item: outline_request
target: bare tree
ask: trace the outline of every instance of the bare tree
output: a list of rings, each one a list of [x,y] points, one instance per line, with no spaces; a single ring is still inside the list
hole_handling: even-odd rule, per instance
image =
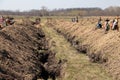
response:
[[[48,16],[49,14],[47,7],[43,6],[42,6],[40,11],[41,11],[42,16]]]

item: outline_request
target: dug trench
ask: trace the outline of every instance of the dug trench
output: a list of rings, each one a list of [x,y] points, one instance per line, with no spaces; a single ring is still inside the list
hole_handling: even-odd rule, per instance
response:
[[[46,26],[51,27],[59,34],[63,36],[64,36],[65,39],[69,42],[70,42],[71,46],[72,46],[79,52],[83,54],[86,54],[89,58],[91,62],[99,63],[103,63],[107,62],[108,58],[107,57],[103,57],[101,50],[100,52],[99,50],[96,54],[94,51],[90,50],[91,47],[89,46],[91,45],[85,44],[82,43],[82,38],[78,38],[78,36],[76,35],[72,35],[72,32],[74,32],[78,29],[80,28],[78,27],[77,26],[74,30],[70,31],[69,30],[70,28],[73,29],[71,27],[66,30],[62,29],[62,27],[60,28],[61,27],[56,27],[59,23],[58,24],[56,20],[56,22],[52,22],[48,24],[46,24]],[[73,24],[73,27],[76,27],[74,25],[76,24]]]
[[[60,35],[64,36],[65,39],[69,42],[70,42],[71,46],[72,46],[78,50],[80,52],[84,52],[81,54],[84,54],[88,56],[90,61],[101,65],[106,71],[112,75],[113,79],[114,80],[120,80],[120,67],[119,69],[120,63],[119,64],[120,58],[120,51],[119,53],[120,47],[120,32],[115,30],[114,31],[112,30],[108,31],[107,34],[104,34],[104,29],[96,29],[95,31],[95,26],[97,23],[97,21],[92,24],[91,23],[92,19],[91,17],[91,21],[86,21],[86,19],[83,19],[84,23],[85,22],[87,23],[83,25],[81,25],[81,21],[78,23],[73,23],[69,21],[63,20],[56,20],[52,22],[51,21],[52,26],[46,25],[54,29]]]
[[[50,40],[47,40],[46,36],[42,30],[41,28],[37,28],[34,26],[29,24],[27,25],[22,25],[24,24],[16,25],[18,24],[10,26],[4,28],[1,30],[0,31],[0,80],[34,80],[41,79],[48,80],[49,78],[53,78],[51,79],[53,80],[57,79],[55,78],[61,75],[61,71],[63,66],[61,65],[63,65],[65,61],[63,60],[57,60],[55,56],[56,54],[56,53],[50,50],[49,41]]]
[[[113,80],[110,74],[106,72],[107,71],[103,69],[105,68],[100,67],[102,66],[96,63],[93,63],[89,61],[89,57],[84,54],[86,54],[86,50],[82,49],[81,51],[77,50],[76,50],[75,46],[71,45],[70,41],[66,39],[65,35],[62,35],[65,33],[61,33],[61,30],[60,32],[55,30],[53,26],[50,25],[50,27],[48,24],[43,26],[43,30],[48,38],[49,38],[50,42],[51,48],[52,51],[56,52],[56,57],[58,60],[61,59],[66,59],[67,61],[66,65],[64,67],[64,78],[63,76],[62,80]],[[78,42],[75,43],[78,44]]]
[[[87,54],[85,55],[88,56],[91,62],[99,63],[103,63],[107,62],[107,57],[102,57],[101,52],[100,52],[96,54],[94,52],[90,52],[89,47],[89,45],[84,45],[80,42],[80,38],[79,40],[76,40],[76,36],[71,36],[70,33],[65,33],[56,28],[53,29],[56,30],[59,34],[64,36],[64,38],[66,38],[69,43],[70,41],[71,46],[72,46],[79,52],[83,54]]]

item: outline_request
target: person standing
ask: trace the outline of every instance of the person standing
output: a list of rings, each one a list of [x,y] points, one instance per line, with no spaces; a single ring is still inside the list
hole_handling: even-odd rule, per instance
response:
[[[4,27],[4,22],[5,20],[3,16],[1,16],[0,19],[0,28]]]
[[[102,26],[101,20],[102,22],[101,16],[98,21],[97,26],[98,29],[103,27]]]
[[[105,29],[105,35],[107,32],[107,30],[108,32],[110,28],[109,21],[111,21],[107,18],[105,21],[104,27]]]
[[[118,22],[118,18],[115,18],[114,22],[113,23],[112,30],[118,30],[119,32]]]

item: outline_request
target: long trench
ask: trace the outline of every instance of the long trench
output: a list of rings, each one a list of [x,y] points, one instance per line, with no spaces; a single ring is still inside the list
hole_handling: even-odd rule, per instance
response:
[[[57,59],[65,59],[67,60],[66,67],[64,71],[65,71],[65,74],[63,78],[61,79],[64,80],[113,80],[109,73],[106,72],[103,67],[102,68],[100,64],[90,62],[88,57],[84,54],[80,54],[72,45],[71,47],[71,44],[64,38],[65,37],[57,33],[54,29],[50,27],[45,26],[44,25],[43,30],[48,38],[49,38],[51,47],[51,51],[52,50],[56,52],[56,55]]]

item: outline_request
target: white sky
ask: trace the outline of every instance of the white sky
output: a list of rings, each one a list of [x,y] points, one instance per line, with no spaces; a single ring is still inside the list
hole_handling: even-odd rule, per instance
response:
[[[111,6],[120,6],[120,0],[0,0],[0,10],[21,10],[19,11],[34,9],[41,9],[41,6],[45,6],[49,9],[52,10],[50,9],[61,8],[79,8],[83,7],[81,8],[86,7],[84,8],[89,7],[99,7],[104,9],[105,8]]]

